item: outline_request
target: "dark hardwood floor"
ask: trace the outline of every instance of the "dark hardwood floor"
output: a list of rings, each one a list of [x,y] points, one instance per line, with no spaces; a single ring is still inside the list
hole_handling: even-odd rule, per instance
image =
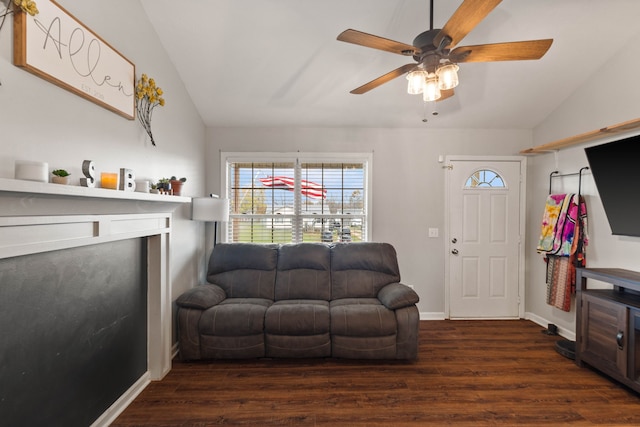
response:
[[[161,381],[150,384],[115,422],[113,426],[198,426],[221,425],[272,426],[278,425],[301,426],[433,426],[456,425],[471,426],[494,425],[569,425],[640,426],[640,396],[588,368],[580,368],[554,350],[554,342],[560,338],[541,334],[542,327],[528,321],[421,321],[419,360],[415,362],[328,360],[264,360],[185,363],[174,361],[172,371]]]

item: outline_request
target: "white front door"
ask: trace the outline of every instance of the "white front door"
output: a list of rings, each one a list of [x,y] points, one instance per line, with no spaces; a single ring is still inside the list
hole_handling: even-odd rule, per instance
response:
[[[521,183],[525,159],[511,157],[504,160],[451,159],[447,162],[448,182],[448,224],[447,241],[449,318],[517,318],[523,314],[520,308],[521,276],[520,271],[521,255],[521,236],[523,229],[521,210]]]

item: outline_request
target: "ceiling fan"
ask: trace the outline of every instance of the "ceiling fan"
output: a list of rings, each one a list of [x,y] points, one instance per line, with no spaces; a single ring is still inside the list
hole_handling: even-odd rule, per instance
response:
[[[406,73],[409,81],[408,90],[410,94],[423,94],[424,101],[441,101],[454,95],[453,88],[458,85],[457,63],[540,59],[551,46],[553,39],[534,40],[454,47],[490,13],[502,0],[465,0],[449,19],[442,29],[433,29],[433,0],[430,0],[430,29],[417,35],[411,45],[351,29],[346,30],[338,36],[337,40],[385,51],[405,56],[412,56],[416,62],[406,64],[367,83],[351,91],[352,94],[363,94]]]

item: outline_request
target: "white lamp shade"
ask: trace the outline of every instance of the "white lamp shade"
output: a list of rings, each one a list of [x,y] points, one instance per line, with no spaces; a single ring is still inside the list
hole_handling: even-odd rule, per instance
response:
[[[458,76],[457,72],[459,68],[457,64],[449,63],[442,66],[435,72],[438,77],[438,82],[440,90],[446,90],[455,88],[459,84]]]
[[[192,198],[192,220],[214,222],[221,221],[228,221],[229,217],[229,200],[227,199],[214,198],[210,197],[204,197],[200,198]]]
[[[407,90],[408,94],[419,94],[423,92],[426,76],[427,78],[427,71],[419,69],[415,69],[409,73],[406,77],[408,81],[408,86]]]
[[[438,100],[441,96],[440,90],[438,86],[438,81],[435,74],[431,74],[427,80],[425,86],[423,94],[423,99],[425,102],[429,102]]]

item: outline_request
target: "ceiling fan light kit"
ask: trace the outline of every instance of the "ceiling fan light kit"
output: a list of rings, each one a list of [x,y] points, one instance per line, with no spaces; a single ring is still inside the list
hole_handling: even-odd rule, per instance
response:
[[[351,91],[354,94],[363,94],[406,73],[408,82],[407,93],[412,94],[422,94],[425,102],[444,100],[454,95],[453,89],[458,85],[458,63],[471,62],[481,62],[540,59],[549,49],[554,40],[548,39],[454,47],[503,0],[464,0],[442,29],[433,29],[433,0],[430,0],[430,29],[419,34],[410,45],[351,29],[345,30],[336,38],[341,41],[381,50],[405,56],[412,56],[416,63],[406,64],[371,81]]]
[[[434,73],[430,73],[428,77],[425,82],[423,94],[423,101],[428,102],[436,101],[440,99],[442,95],[439,86],[437,77]]]
[[[452,89],[459,85],[458,75],[459,65],[452,63],[445,63],[436,70],[436,75],[438,79],[438,87],[442,90]]]
[[[406,77],[408,81],[408,86],[407,90],[408,94],[416,95],[423,93],[423,92],[428,74],[424,69],[417,67],[417,68],[409,72]]]
[[[439,66],[435,71],[430,73],[425,70],[421,64],[408,73],[406,77],[408,81],[407,92],[412,95],[423,94],[424,101],[433,101],[438,100],[441,96],[440,90],[447,90],[455,88],[459,83],[457,71],[460,68],[455,64],[448,62]]]

